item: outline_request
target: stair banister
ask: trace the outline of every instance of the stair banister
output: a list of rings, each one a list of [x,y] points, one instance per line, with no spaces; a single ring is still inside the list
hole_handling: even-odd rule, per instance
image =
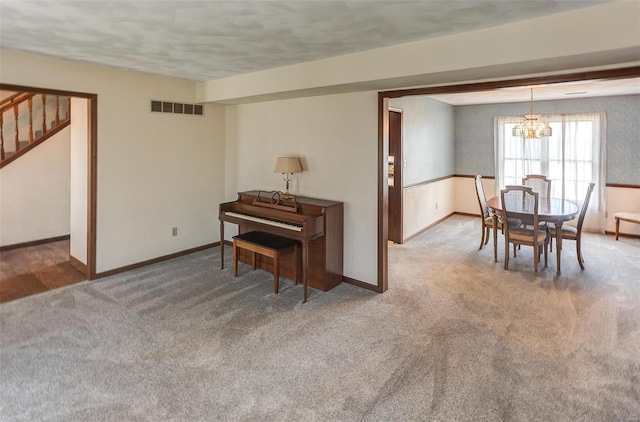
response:
[[[40,93],[16,93],[7,99],[0,101],[0,168],[2,168],[49,138],[62,130],[70,124],[70,97],[66,97],[66,110],[59,108],[65,104],[61,104],[60,97],[56,95],[52,98],[49,94],[50,107],[47,111],[47,95]],[[13,124],[13,141],[15,145],[15,149],[7,151],[7,145],[4,138],[4,130],[11,131],[9,122]],[[38,118],[40,120],[39,103],[40,98],[42,102],[41,122],[42,126],[42,133],[40,134]],[[13,118],[4,119],[4,112],[10,113],[13,108]],[[21,142],[20,135],[25,136],[25,130],[29,132],[28,139]],[[51,123],[51,127],[47,128],[48,118]],[[55,117],[51,115],[55,106]],[[34,106],[36,116],[34,121]],[[36,98],[35,105],[33,100],[34,96]],[[24,115],[28,112],[29,116]]]
[[[47,130],[46,119],[46,99],[47,95],[46,94],[42,94],[42,105],[43,103],[42,112],[42,136],[46,135]]]
[[[59,100],[59,96],[56,96],[55,114],[55,118],[56,126],[59,125],[60,120],[59,113],[60,104]]]
[[[21,102],[30,95],[34,95],[33,94],[22,92],[18,92],[18,93],[12,95],[12,96],[8,97],[1,101],[0,102],[0,106],[2,111],[3,111],[9,108],[15,103],[19,103]]]
[[[4,160],[5,158],[4,140],[3,119],[3,115],[4,114],[0,113],[0,161]]]
[[[29,144],[33,143],[34,139],[33,124],[33,97],[29,97],[27,101],[29,114]]]
[[[19,106],[20,105],[16,104],[13,106],[14,114],[14,137],[15,149],[16,153],[20,148],[19,141],[19,131],[18,127],[19,123],[18,118],[19,120]]]

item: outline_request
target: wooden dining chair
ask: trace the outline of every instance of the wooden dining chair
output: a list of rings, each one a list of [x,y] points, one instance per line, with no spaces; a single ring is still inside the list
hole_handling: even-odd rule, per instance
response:
[[[479,248],[479,250],[488,243],[490,235],[490,231],[492,231],[494,222],[493,213],[490,212],[484,191],[482,181],[482,175],[477,175],[475,179],[475,184],[478,202],[480,209],[480,216],[482,220],[481,231],[481,242]],[[495,221],[497,221],[497,229],[502,230],[503,218],[498,215]],[[517,226],[521,225],[521,219],[508,219],[509,224]]]
[[[479,250],[488,243],[490,230],[492,230],[494,222],[493,216],[490,214],[487,202],[482,183],[482,175],[477,175],[475,179],[475,184],[477,196],[478,201],[480,209],[480,216],[482,220],[481,231],[481,240]]]
[[[522,185],[530,187],[539,194],[539,198],[544,198],[548,205],[550,204],[551,190],[551,180],[545,176],[540,174],[530,174],[522,178]],[[548,223],[542,222],[540,225],[541,228],[546,228]]]
[[[537,174],[530,174],[522,178],[522,185],[527,186],[532,188],[534,192],[538,192],[539,196],[547,199],[551,197],[551,179],[550,179],[543,175]]]
[[[576,251],[578,262],[581,268],[584,269],[584,262],[581,250],[581,233],[585,216],[588,209],[590,198],[595,186],[595,183],[590,183],[581,209],[576,227],[569,226],[563,224],[561,229],[562,231],[562,240],[572,240],[576,241]],[[550,242],[550,249],[552,252],[552,242],[556,235],[555,226],[551,225],[549,227],[549,232],[551,237]]]
[[[540,247],[544,252],[544,264],[547,268],[548,260],[548,252],[549,236],[547,230],[539,228],[538,204],[539,198],[539,194],[530,187],[515,185],[510,185],[501,191],[501,200],[503,212],[503,216],[507,219],[520,219],[524,213],[531,218],[531,226],[525,225],[515,225],[507,224],[503,225],[503,230],[505,238],[505,259],[504,268],[508,270],[509,260],[509,244],[531,246],[533,247],[533,254],[535,275],[539,275],[538,266],[540,258]]]

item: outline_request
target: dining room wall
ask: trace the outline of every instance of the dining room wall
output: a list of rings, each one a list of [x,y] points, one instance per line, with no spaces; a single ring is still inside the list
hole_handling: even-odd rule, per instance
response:
[[[640,161],[640,95],[626,95],[550,101],[535,101],[534,106],[535,114],[550,114],[596,112],[605,112],[607,121],[607,173],[606,182],[612,184],[621,184],[640,185],[640,173],[637,169]],[[455,107],[455,173],[462,175],[474,175],[495,176],[494,141],[494,117],[500,115],[522,115],[529,112],[530,102],[517,103],[487,104]]]
[[[640,173],[637,169],[640,155],[640,95],[626,95],[534,102],[535,113],[544,114],[595,112],[605,112],[607,116],[607,169],[606,184],[615,186],[607,186],[605,193],[606,203],[606,216],[605,231],[610,232],[615,231],[615,221],[613,215],[618,212],[640,212]],[[495,177],[494,141],[493,134],[494,115],[518,115],[528,113],[530,103],[506,103],[455,107],[455,142],[456,188],[455,211],[465,213],[479,213],[473,178],[465,176],[478,175]],[[485,191],[488,197],[493,196],[495,189],[495,180],[489,179],[485,185]],[[622,232],[640,236],[640,228],[630,225],[622,228]],[[568,223],[575,226],[576,221]]]
[[[454,106],[423,96],[408,96],[389,99],[389,106],[394,108],[401,109],[403,113],[402,141],[403,175],[403,188],[454,174],[455,169],[455,157],[454,150],[455,146],[454,129]]]
[[[396,109],[401,109],[403,114],[402,125],[403,213],[403,239],[408,239],[455,211],[455,198],[453,186],[453,179],[449,178],[455,171],[454,152],[455,145],[454,132],[454,106],[423,96],[408,96],[389,99],[389,106]]]
[[[499,115],[521,115],[529,112],[529,102],[462,106],[452,106],[424,96],[408,96],[390,99],[388,106],[403,110],[403,157],[407,160],[404,176],[403,214],[404,222],[403,238],[407,239],[452,212],[471,214],[479,213],[473,178],[476,174],[486,176],[484,182],[486,195],[490,197],[495,193],[494,124],[494,116]],[[640,161],[640,118],[640,95],[625,95],[535,102],[535,111],[544,114],[592,112],[605,112],[607,116],[607,183],[622,186],[607,187],[605,194],[607,207],[606,231],[614,231],[613,215],[617,212],[640,212],[640,173],[636,169],[636,163]],[[451,198],[438,194],[443,183],[456,193]],[[421,182],[456,175],[450,180],[427,184]],[[640,228],[631,226],[627,232],[631,234],[640,234]],[[449,138],[451,128],[453,132]]]

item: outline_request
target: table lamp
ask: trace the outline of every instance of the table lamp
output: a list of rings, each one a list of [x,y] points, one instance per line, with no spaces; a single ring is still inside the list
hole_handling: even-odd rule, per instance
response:
[[[283,179],[286,183],[286,189],[281,198],[290,199],[294,196],[289,192],[289,183],[292,179],[292,174],[297,173],[302,171],[302,168],[300,160],[298,157],[278,157],[275,167],[274,172],[277,173],[282,173]]]

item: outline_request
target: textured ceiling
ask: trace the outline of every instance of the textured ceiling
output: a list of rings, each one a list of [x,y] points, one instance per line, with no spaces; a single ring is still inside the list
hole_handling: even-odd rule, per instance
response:
[[[215,79],[456,33],[479,29],[601,3],[605,0],[444,0],[403,1],[397,0],[325,1],[321,0],[272,1],[58,1],[0,0],[0,45],[8,48],[200,81]]]

